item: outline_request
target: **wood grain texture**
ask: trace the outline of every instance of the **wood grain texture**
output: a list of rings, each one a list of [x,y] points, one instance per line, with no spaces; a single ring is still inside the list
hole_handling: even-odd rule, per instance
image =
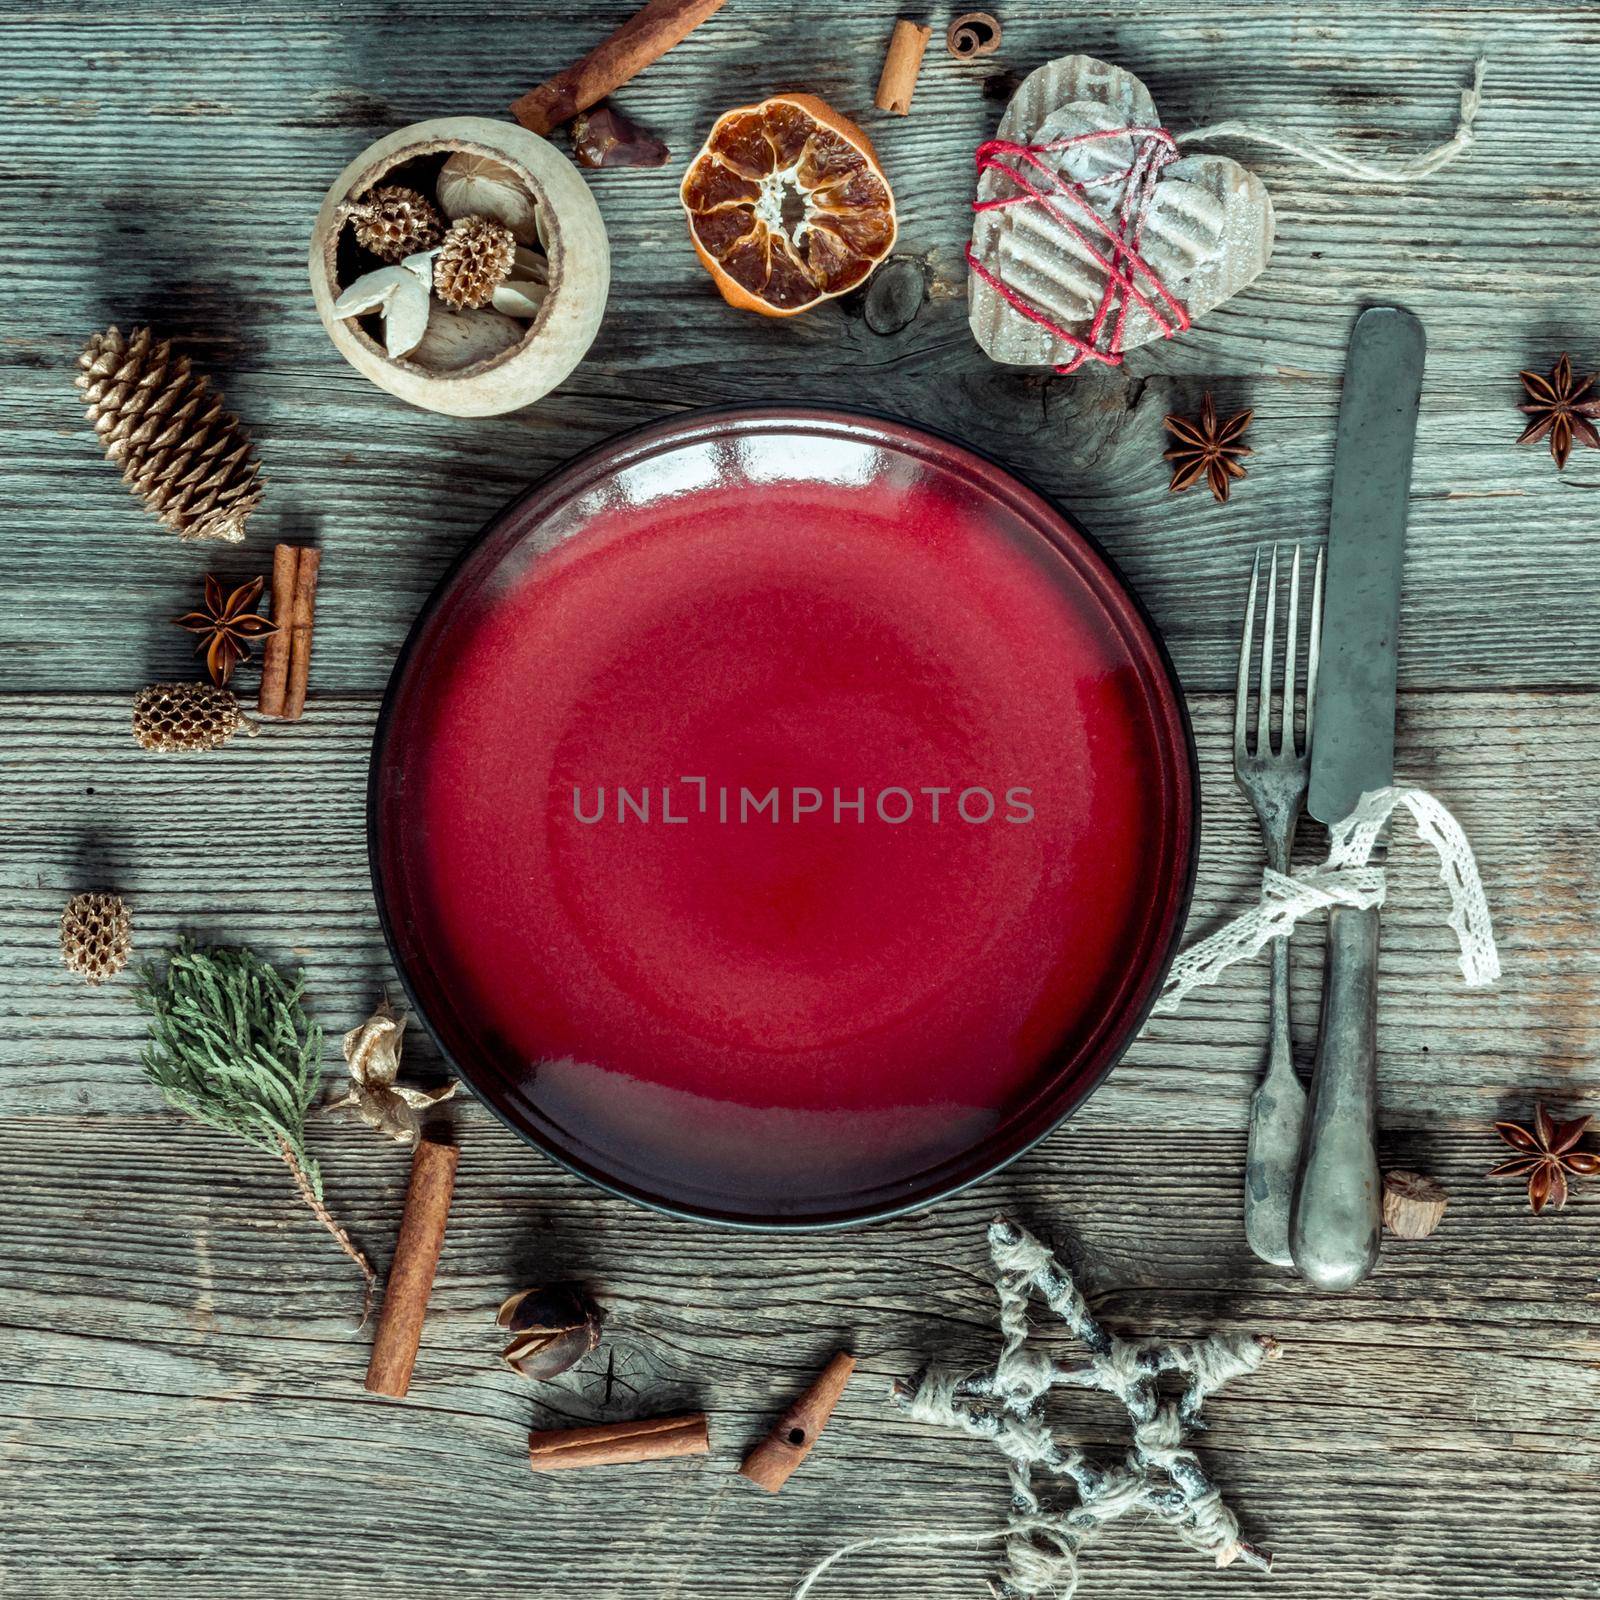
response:
[[[543,1581],[599,1595],[779,1595],[810,1558],[887,1522],[985,1527],[1002,1511],[1002,1479],[979,1449],[912,1428],[886,1406],[885,1384],[934,1352],[980,1359],[993,1332],[981,1227],[1002,1204],[1065,1240],[1107,1318],[1126,1331],[1239,1326],[1276,1332],[1290,1355],[1218,1401],[1207,1455],[1300,1595],[1362,1600],[1372,1581],[1409,1600],[1484,1581],[1514,1600],[1557,1593],[1584,1557],[1600,1462],[1592,1195],[1537,1223],[1512,1188],[1482,1181],[1497,1148],[1488,1124],[1544,1093],[1565,1106],[1594,1094],[1600,987],[1590,873],[1600,838],[1590,799],[1600,778],[1600,694],[1408,694],[1401,709],[1401,770],[1447,795],[1476,842],[1507,970],[1497,990],[1475,994],[1459,984],[1435,871],[1419,844],[1396,844],[1382,968],[1385,1162],[1439,1175],[1454,1195],[1445,1226],[1424,1245],[1390,1242],[1376,1277],[1348,1297],[1324,1298],[1249,1257],[1238,1218],[1246,1099],[1265,1049],[1264,969],[1245,967],[1155,1025],[1073,1122],[1010,1171],[928,1214],[850,1234],[767,1242],[661,1219],[597,1194],[523,1147],[470,1101],[456,1111],[464,1151],[449,1237],[407,1409],[363,1399],[354,1277],[274,1166],[169,1115],[136,1071],[140,1027],[122,982],[88,992],[56,966],[54,920],[70,886],[115,882],[130,894],[140,950],[159,951],[183,926],[305,963],[317,1013],[335,1036],[391,984],[366,882],[362,801],[371,700],[315,700],[305,719],[192,761],[154,759],[127,741],[124,703],[108,695],[16,697],[1,702],[0,1152],[8,1227],[0,1238],[0,1406],[4,1407],[6,1570],[51,1597],[111,1570],[123,1595],[258,1594],[295,1582],[350,1596],[423,1594],[444,1560],[460,1593],[486,1596],[519,1580],[534,1548]],[[700,1407],[712,1412],[712,1459],[530,1488],[523,1459],[526,1428]],[[550,1388],[498,1369],[494,1307],[514,1288],[571,1275],[589,1279],[613,1311],[608,1346]],[[1207,819],[1193,929],[1204,930],[1250,890],[1260,855],[1227,766],[1228,701],[1194,701]],[[734,1476],[739,1458],[838,1344],[860,1352],[862,1371],[779,1511]],[[390,1251],[406,1180],[405,1153],[362,1128],[320,1122],[312,1139],[336,1210],[380,1263]],[[1153,1531],[1125,1528],[1092,1556],[1094,1592],[1130,1600],[1180,1581],[1206,1594],[1249,1580],[1200,1569]],[[977,1592],[978,1559],[884,1556],[844,1569],[831,1592],[856,1600],[906,1588],[931,1597]],[[1311,1041],[1316,939],[1298,951],[1296,1036]],[[1084,1402],[1064,1418],[1111,1451],[1110,1419]],[[409,1059],[429,1077],[438,1061],[416,1036]],[[449,1510],[411,1523],[394,1509],[438,1507]]]
[[[787,0],[736,0],[618,98],[674,147],[667,169],[588,174],[613,242],[612,304],[592,354],[552,397],[520,416],[470,423],[407,410],[344,365],[317,324],[303,263],[323,189],[373,137],[426,115],[490,114],[601,39],[629,5],[576,0],[545,16],[460,2],[0,4],[0,215],[7,241],[0,357],[0,1385],[0,1593],[24,1600],[184,1600],[582,1593],[591,1600],[772,1600],[836,1543],[888,1528],[992,1527],[1005,1503],[993,1457],[897,1417],[886,1384],[933,1353],[984,1360],[994,1337],[981,1228],[1002,1204],[1061,1242],[1119,1331],[1270,1330],[1287,1356],[1218,1398],[1202,1450],[1297,1600],[1591,1600],[1600,1443],[1595,1193],[1536,1223],[1511,1187],[1485,1184],[1495,1116],[1600,1101],[1600,957],[1594,884],[1600,749],[1599,454],[1555,473],[1546,454],[1514,448],[1519,366],[1600,362],[1592,318],[1600,11],[1536,0],[1135,2],[1017,10],[999,57],[962,65],[930,53],[909,118],[872,116],[869,100],[893,12],[829,5],[800,27]],[[1322,532],[1344,342],[1359,307],[1383,299],[1411,305],[1430,331],[1403,624],[1399,771],[1445,797],[1477,845],[1507,971],[1486,994],[1461,987],[1430,858],[1399,843],[1383,931],[1381,1040],[1386,1162],[1440,1176],[1453,1200],[1433,1239],[1388,1243],[1377,1275],[1345,1298],[1319,1296],[1248,1255],[1238,1215],[1246,1101],[1265,1051],[1264,969],[1240,969],[1147,1032],[1079,1116],[1008,1172],[929,1213],[849,1234],[768,1241],[665,1220],[600,1195],[521,1146],[473,1102],[452,1102],[463,1153],[449,1235],[408,1402],[366,1396],[358,1284],[275,1165],[172,1116],[142,1081],[126,980],[87,991],[58,967],[54,921],[74,889],[123,888],[146,956],[184,928],[305,964],[315,1011],[334,1037],[393,984],[366,882],[363,776],[378,692],[421,597],[489,513],[538,474],[624,426],[692,406],[784,396],[881,408],[963,436],[1062,496],[1137,582],[1192,692],[1207,816],[1192,930],[1205,931],[1251,891],[1261,854],[1227,764],[1228,687],[1247,557],[1256,540]],[[999,117],[1001,76],[1070,49],[1116,59],[1144,78],[1171,127],[1239,116],[1383,157],[1445,138],[1475,54],[1492,63],[1476,148],[1406,195],[1312,173],[1285,156],[1230,146],[1272,189],[1280,237],[1268,273],[1182,340],[1137,351],[1120,372],[1067,381],[990,365],[969,338],[961,266],[973,147]],[[673,188],[717,111],[790,86],[866,113],[933,292],[912,324],[880,338],[851,302],[779,325],[729,312],[691,256]],[[182,341],[256,433],[271,486],[243,551],[189,550],[154,528],[98,457],[70,384],[74,352],[95,327],[146,320]],[[165,620],[189,607],[208,563],[229,579],[267,570],[274,539],[322,545],[316,652],[307,717],[190,762],[146,755],[127,738],[129,692],[182,671],[190,641]],[[583,1277],[611,1308],[607,1346],[553,1385],[536,1388],[498,1365],[494,1307],[517,1287]],[[703,1408],[712,1415],[709,1458],[532,1480],[527,1430]],[[1226,508],[1165,493],[1160,419],[1207,388],[1257,410],[1251,476]],[[335,1210],[380,1263],[392,1252],[407,1156],[362,1128],[320,1120],[312,1134]],[[1086,1597],[1247,1594],[1262,1580],[1204,1568],[1155,1528],[1122,1526],[1086,1559]],[[775,1501],[736,1476],[737,1463],[833,1350],[862,1362],[814,1455]],[[979,1595],[988,1556],[887,1553],[844,1566],[818,1600]],[[1297,941],[1295,1035],[1313,1037],[1317,935]],[[1116,1452],[1115,1417],[1086,1399],[1062,1409],[1073,1432]],[[409,1059],[436,1081],[438,1057],[414,1035]]]
[[[1516,0],[1421,9],[1406,0],[1320,4],[1313,18],[1278,0],[1218,5],[1159,0],[1007,16],[1005,52],[980,65],[930,56],[909,118],[875,115],[869,102],[890,18],[839,7],[824,26],[796,27],[788,0],[740,0],[628,86],[622,103],[666,138],[678,157],[664,169],[590,175],[614,247],[611,308],[591,355],[555,396],[524,414],[482,423],[433,418],[395,404],[340,361],[317,322],[305,278],[305,247],[325,185],[380,131],[444,111],[499,115],[510,98],[610,30],[624,8],[579,0],[552,16],[520,18],[469,5],[256,6],[238,15],[141,3],[0,11],[7,76],[0,146],[0,202],[10,238],[0,372],[9,578],[0,599],[0,662],[10,685],[54,689],[104,681],[127,687],[182,654],[162,619],[184,606],[201,561],[147,524],[81,428],[69,362],[95,326],[148,318],[182,340],[257,434],[271,486],[252,543],[318,538],[328,549],[323,692],[376,689],[418,601],[484,517],[532,477],[620,428],[687,406],[785,397],[879,407],[961,435],[1058,492],[1124,565],[1163,622],[1187,684],[1224,689],[1232,650],[1231,558],[1257,538],[1323,529],[1343,347],[1359,307],[1391,298],[1419,312],[1431,345],[1418,445],[1401,672],[1410,687],[1564,685],[1600,681],[1600,635],[1586,625],[1600,558],[1593,532],[1600,459],[1583,451],[1561,477],[1536,449],[1516,450],[1518,371],[1590,338],[1597,206],[1587,149],[1600,131],[1600,11]],[[1477,145],[1457,164],[1405,194],[1339,179],[1272,152],[1230,147],[1269,183],[1280,235],[1269,271],[1181,341],[1143,348],[1121,370],[1068,381],[988,363],[968,334],[960,250],[967,235],[971,153],[1002,107],[983,86],[1068,48],[1117,59],[1141,76],[1176,129],[1231,115],[1346,144],[1368,155],[1407,154],[1448,136],[1475,55],[1492,58]],[[935,296],[913,324],[887,339],[870,333],[856,303],[779,323],[730,313],[689,251],[674,190],[681,166],[720,109],[798,83],[865,117],[900,200],[903,251],[927,259]],[[1159,455],[1165,411],[1192,408],[1208,384],[1224,406],[1255,405],[1253,476],[1221,516],[1198,493],[1168,498]],[[259,569],[259,554],[230,553],[230,572]]]

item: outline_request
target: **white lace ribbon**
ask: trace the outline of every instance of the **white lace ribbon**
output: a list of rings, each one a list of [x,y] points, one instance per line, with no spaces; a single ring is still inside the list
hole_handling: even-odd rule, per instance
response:
[[[1330,852],[1324,863],[1289,876],[1265,869],[1259,904],[1179,955],[1169,972],[1154,1012],[1171,1013],[1195,988],[1212,984],[1227,967],[1256,955],[1271,940],[1287,936],[1301,917],[1330,906],[1374,907],[1384,904],[1387,883],[1382,868],[1368,866],[1376,841],[1393,812],[1402,805],[1411,813],[1420,836],[1437,851],[1452,907],[1446,923],[1456,932],[1461,948],[1461,971],[1468,986],[1482,986],[1497,980],[1501,970],[1484,890],[1466,834],[1448,810],[1428,792],[1414,787],[1392,786],[1363,793],[1353,813],[1330,828]]]

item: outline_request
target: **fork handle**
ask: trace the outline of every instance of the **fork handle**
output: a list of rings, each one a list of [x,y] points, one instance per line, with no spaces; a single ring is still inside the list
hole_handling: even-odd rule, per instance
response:
[[[1376,1148],[1376,1002],[1379,919],[1377,910],[1335,906],[1330,912],[1320,1031],[1290,1232],[1293,1263],[1310,1282],[1323,1289],[1346,1289],[1365,1278],[1376,1262],[1380,1245],[1381,1193]]]

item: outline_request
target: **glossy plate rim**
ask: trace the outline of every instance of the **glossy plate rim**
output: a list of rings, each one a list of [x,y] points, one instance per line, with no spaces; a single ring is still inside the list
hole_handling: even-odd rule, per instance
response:
[[[1198,759],[1186,696],[1160,629],[1114,559],[1057,501],[1016,470],[941,429],[867,408],[766,402],[696,408],[609,435],[550,469],[495,510],[447,567],[417,612],[391,668],[376,722],[368,765],[365,812],[368,872],[385,947],[412,1016],[420,1021],[456,1080],[523,1143],[608,1194],[680,1220],[754,1233],[824,1233],[920,1212],[997,1174],[1058,1130],[1096,1091],[1143,1030],[1178,951],[1192,903],[1199,856],[1201,815]],[[722,1211],[674,1200],[621,1180],[523,1123],[474,1081],[423,1005],[397,935],[382,864],[381,780],[397,702],[418,645],[464,571],[494,532],[527,505],[556,495],[569,480],[587,477],[602,458],[612,470],[672,443],[749,426],[785,425],[835,432],[847,428],[867,432],[894,448],[934,445],[955,453],[1034,498],[1081,542],[1138,624],[1181,740],[1179,774],[1188,791],[1187,834],[1167,937],[1147,961],[1146,994],[1113,1037],[1099,1047],[1103,1057],[1092,1074],[1068,1089],[1041,1090],[1033,1121],[1019,1136],[984,1141],[973,1149],[971,1170],[924,1185],[903,1197],[799,1216]]]

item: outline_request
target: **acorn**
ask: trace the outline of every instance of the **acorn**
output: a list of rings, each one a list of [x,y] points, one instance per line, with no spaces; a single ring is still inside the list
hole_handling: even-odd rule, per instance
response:
[[[502,1356],[508,1365],[531,1380],[546,1381],[562,1374],[599,1346],[602,1312],[580,1285],[561,1283],[525,1290],[507,1298],[497,1313],[496,1323],[513,1335]]]

